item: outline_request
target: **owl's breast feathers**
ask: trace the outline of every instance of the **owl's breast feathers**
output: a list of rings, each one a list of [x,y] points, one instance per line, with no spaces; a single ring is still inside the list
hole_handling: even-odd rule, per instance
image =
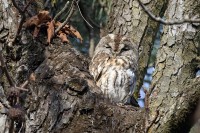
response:
[[[111,66],[120,67],[124,69],[125,68],[126,68],[130,67],[128,62],[125,62],[127,61],[121,58],[110,58],[109,60],[108,58],[107,64],[109,64]]]
[[[133,92],[135,81],[136,80],[135,77],[134,69],[133,69],[129,66],[131,65],[129,61],[128,63],[128,58],[119,58],[105,57],[103,62],[98,62],[98,64],[95,64],[98,66],[96,70],[94,68],[92,73],[95,78],[96,84],[100,87],[104,94],[110,98],[112,98],[113,101],[118,102],[126,101],[128,96]]]
[[[93,76],[95,80],[99,79],[99,75],[100,77],[104,72],[105,74],[106,69],[112,66],[116,68],[116,70],[121,69],[130,69],[135,70],[135,68],[133,68],[133,63],[132,65],[130,61],[131,57],[127,56],[128,57],[112,57],[109,55],[105,53],[101,53],[100,56],[98,56],[94,57],[90,65],[90,71]]]

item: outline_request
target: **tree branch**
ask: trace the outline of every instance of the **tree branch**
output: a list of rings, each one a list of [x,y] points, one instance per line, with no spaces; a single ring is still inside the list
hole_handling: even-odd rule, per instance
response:
[[[11,87],[12,85],[14,88],[15,84],[15,83],[11,77],[6,66],[5,61],[3,56],[2,47],[0,47],[0,59],[1,65],[5,73],[7,79]]]
[[[0,98],[0,102],[4,107],[8,109],[11,108],[10,104],[6,101],[8,100],[4,100],[1,96]]]
[[[67,1],[65,5],[61,11],[57,14],[56,15],[53,19],[55,22],[56,20],[67,8],[69,4],[69,1]]]
[[[25,6],[23,10],[19,8],[15,0],[12,0],[12,2],[15,7],[19,12],[22,18],[21,19],[16,33],[13,41],[12,44],[16,41],[17,37],[20,33],[21,30],[26,17],[25,16],[25,12],[33,0],[30,0],[26,6]]]
[[[12,0],[12,2],[14,6],[19,12],[21,14],[23,14],[23,10],[19,7],[18,6],[15,0]]]
[[[153,13],[149,11],[150,10],[146,8],[148,7],[144,7],[146,6],[140,1],[142,0],[137,0],[140,5],[146,14],[148,14],[149,17],[155,21],[156,21],[163,24],[168,25],[174,25],[186,23],[200,23],[200,19],[192,19],[190,18],[191,19],[185,18],[181,20],[165,20],[160,17],[156,17]]]
[[[78,4],[78,2],[76,2],[76,4],[81,16],[86,23],[92,28],[94,27],[85,19],[85,18],[82,13]]]
[[[68,16],[65,20],[55,31],[55,36],[58,32],[59,31],[67,24],[67,23],[72,15],[74,11],[74,6],[75,2],[74,4],[75,0],[73,0],[71,6],[70,11]]]

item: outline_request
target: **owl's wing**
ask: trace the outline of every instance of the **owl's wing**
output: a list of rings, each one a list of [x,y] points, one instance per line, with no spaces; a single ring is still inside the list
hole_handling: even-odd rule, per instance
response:
[[[95,54],[97,55],[93,57],[90,67],[90,71],[93,76],[95,81],[98,81],[101,76],[102,73],[104,68],[105,68],[106,64],[106,63],[110,58],[108,54],[104,53],[98,53],[100,54]]]

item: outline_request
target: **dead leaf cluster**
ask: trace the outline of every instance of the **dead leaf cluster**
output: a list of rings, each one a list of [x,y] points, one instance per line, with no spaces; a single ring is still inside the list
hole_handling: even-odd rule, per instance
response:
[[[23,25],[23,27],[28,28],[32,27],[34,28],[33,35],[35,37],[37,37],[41,29],[41,27],[45,27],[47,31],[47,41],[50,45],[52,38],[56,36],[60,38],[62,42],[70,43],[68,37],[70,36],[79,39],[80,43],[83,40],[79,32],[74,28],[70,25],[66,25],[58,31],[58,32],[55,36],[55,29],[62,25],[62,23],[58,21],[53,20],[50,16],[48,11],[40,11],[38,14],[28,19]]]

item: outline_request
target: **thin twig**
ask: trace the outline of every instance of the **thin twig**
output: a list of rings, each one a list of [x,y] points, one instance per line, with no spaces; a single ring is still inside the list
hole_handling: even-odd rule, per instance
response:
[[[19,90],[28,92],[28,89],[27,89],[20,87],[14,87]]]
[[[21,16],[21,19],[16,33],[12,43],[14,43],[19,35],[21,30],[26,17],[25,14],[25,12],[33,0],[30,0],[26,6],[25,6],[23,10],[20,9],[15,1],[16,0],[12,0],[13,4],[14,5],[16,9],[18,9],[19,12]]]
[[[66,25],[72,15],[74,11],[74,2],[76,1],[73,0],[72,3],[72,4],[69,14],[63,23],[55,30],[55,34],[59,33],[57,32],[59,31]]]
[[[92,25],[97,28],[100,29],[101,27],[89,17],[88,18],[89,20]]]
[[[7,68],[6,63],[5,63],[2,51],[2,48],[0,48],[0,58],[1,66],[3,69],[5,73],[7,79],[11,87],[13,87],[19,90],[25,91],[29,91],[28,90],[24,88],[28,83],[28,81],[26,81],[19,87],[17,87],[14,81],[10,75]]]
[[[23,84],[20,85],[20,87],[16,87],[18,86],[14,87],[19,90],[29,92],[27,91],[29,90],[24,88],[28,85],[29,81],[30,80],[26,80]]]
[[[147,89],[143,88],[145,93],[145,104],[144,102],[145,106],[145,124],[147,128],[149,125],[149,121],[148,123],[149,117],[149,91],[148,93]]]
[[[18,37],[20,33],[24,22],[25,20],[25,15],[23,15],[20,21],[19,26],[15,35],[14,41],[12,42],[15,42],[17,38],[17,35]]]
[[[30,80],[26,80],[21,86],[20,84],[20,88],[24,88],[28,85],[29,81]]]
[[[67,1],[65,5],[61,11],[57,14],[56,15],[53,19],[55,22],[56,20],[67,8],[69,4],[69,1]]]
[[[23,10],[19,7],[18,6],[15,0],[12,0],[12,2],[15,7],[19,12],[21,14],[23,14]]]
[[[11,107],[7,101],[3,100],[4,99],[0,97],[0,101],[3,106],[8,109],[11,108]]]
[[[2,67],[4,71],[8,81],[10,85],[10,86],[15,87],[15,83],[11,77],[8,71],[6,64],[4,60],[2,49],[1,47],[0,49],[0,57],[1,67]]]
[[[138,2],[142,8],[145,12],[146,13],[147,13],[150,18],[156,21],[166,25],[174,25],[186,23],[200,23],[200,19],[191,19],[185,18],[181,20],[165,20],[160,17],[156,17],[153,13],[148,10],[146,6],[145,8],[145,5],[139,0],[138,1]]]
[[[156,109],[156,115],[155,116],[149,125],[147,125],[146,130],[146,132],[144,133],[148,133],[149,130],[155,122],[158,117],[159,113],[158,109],[157,111]]]
[[[34,0],[30,0],[26,6],[24,7],[23,12],[24,14],[25,12],[30,5]]]
[[[76,4],[80,13],[81,16],[86,23],[92,28],[94,27],[84,18],[84,17],[82,13],[78,4],[78,2],[76,2]]]
[[[44,3],[44,8],[47,7],[50,2],[50,0],[46,0],[45,5]]]

